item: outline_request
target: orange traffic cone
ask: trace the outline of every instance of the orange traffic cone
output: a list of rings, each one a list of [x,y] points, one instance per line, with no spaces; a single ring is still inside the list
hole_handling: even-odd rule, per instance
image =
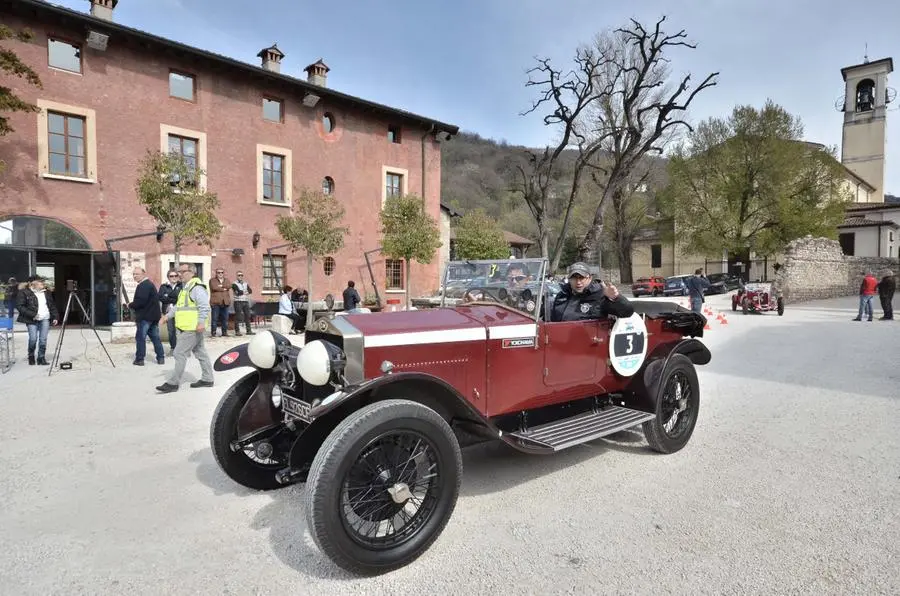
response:
[[[723,325],[728,325],[728,321],[724,313],[720,313],[720,324]]]

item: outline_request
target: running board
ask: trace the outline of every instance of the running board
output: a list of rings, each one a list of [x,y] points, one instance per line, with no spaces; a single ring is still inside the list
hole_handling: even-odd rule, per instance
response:
[[[543,450],[559,451],[589,441],[619,432],[655,418],[655,414],[616,406],[609,406],[601,410],[586,412],[575,416],[536,426],[525,431],[504,433],[505,438],[529,443]]]

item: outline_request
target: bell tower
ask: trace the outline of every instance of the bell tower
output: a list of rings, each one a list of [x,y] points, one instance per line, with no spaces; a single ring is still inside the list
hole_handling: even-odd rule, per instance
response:
[[[844,114],[841,154],[841,163],[877,189],[870,196],[870,202],[884,203],[885,154],[886,150],[886,119],[887,105],[894,99],[895,91],[887,87],[887,76],[894,70],[891,57],[870,62],[867,57],[863,63],[840,69],[846,86],[842,110]]]

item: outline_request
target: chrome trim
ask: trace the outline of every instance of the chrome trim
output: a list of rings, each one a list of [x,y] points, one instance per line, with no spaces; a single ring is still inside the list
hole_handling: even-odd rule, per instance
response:
[[[365,380],[364,371],[364,340],[362,332],[350,323],[345,316],[338,316],[329,320],[329,332],[343,337],[343,348],[346,358],[346,362],[344,376],[349,384],[356,384],[361,383]]]

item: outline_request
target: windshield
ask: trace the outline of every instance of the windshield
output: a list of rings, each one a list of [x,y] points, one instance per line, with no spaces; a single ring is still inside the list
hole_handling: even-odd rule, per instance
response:
[[[544,291],[554,294],[559,291],[559,285],[546,280],[546,262],[542,259],[503,259],[501,260],[485,260],[453,261],[448,264],[445,271],[442,296],[442,306],[450,306],[461,303],[476,302],[498,302],[517,310],[530,317],[534,317],[541,307],[540,297]]]

